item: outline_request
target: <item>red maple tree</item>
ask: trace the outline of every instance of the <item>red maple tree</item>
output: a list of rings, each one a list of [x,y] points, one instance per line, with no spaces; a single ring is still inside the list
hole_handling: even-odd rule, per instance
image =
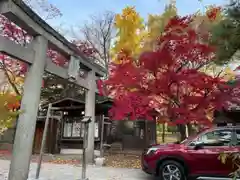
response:
[[[107,80],[98,82],[99,91],[103,94],[114,98],[114,104],[110,111],[110,115],[116,120],[120,120],[128,117],[133,120],[140,118],[152,119],[153,110],[158,116],[167,117],[170,123],[175,124],[187,124],[193,122],[209,125],[211,124],[207,114],[221,108],[227,104],[225,100],[230,99],[231,86],[226,85],[225,81],[219,77],[213,77],[205,73],[200,71],[201,68],[213,61],[215,54],[214,48],[207,44],[204,38],[209,37],[200,35],[190,25],[193,19],[191,15],[184,17],[176,17],[171,19],[166,27],[162,36],[158,38],[158,46],[157,50],[143,53],[137,60],[133,60],[124,50],[119,57],[122,63],[120,64],[112,64],[113,67]]]
[[[76,48],[76,52],[80,54],[78,55],[83,55],[89,58],[90,59],[94,59],[96,56],[97,50],[92,47],[88,42],[80,40],[73,40],[72,43],[75,47]]]

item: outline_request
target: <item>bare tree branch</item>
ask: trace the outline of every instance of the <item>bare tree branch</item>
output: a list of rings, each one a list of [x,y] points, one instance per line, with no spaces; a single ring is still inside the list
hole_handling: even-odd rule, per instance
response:
[[[59,9],[50,3],[49,4],[48,0],[24,0],[25,3],[31,8],[46,21],[57,18],[57,17],[61,17],[62,15],[62,14]]]
[[[94,49],[96,50],[97,57],[97,63],[98,63],[104,67],[105,67],[108,72],[108,66],[110,62],[110,48],[112,41],[112,40],[115,36],[114,26],[114,17],[115,17],[114,13],[110,12],[111,11],[107,11],[102,14],[96,16],[96,15],[90,17],[90,22],[86,22],[84,26],[80,28],[81,33],[82,32],[84,40]]]

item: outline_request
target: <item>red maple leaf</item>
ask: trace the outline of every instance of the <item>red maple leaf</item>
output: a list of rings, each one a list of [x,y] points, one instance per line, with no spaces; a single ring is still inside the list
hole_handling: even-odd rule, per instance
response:
[[[215,7],[211,8],[207,13],[207,16],[209,20],[214,21],[219,13],[221,12],[221,7]]]

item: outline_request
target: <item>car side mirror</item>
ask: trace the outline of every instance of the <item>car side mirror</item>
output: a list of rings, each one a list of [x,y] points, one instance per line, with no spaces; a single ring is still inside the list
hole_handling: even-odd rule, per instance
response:
[[[194,150],[197,150],[205,148],[204,147],[204,143],[198,143],[194,146]]]

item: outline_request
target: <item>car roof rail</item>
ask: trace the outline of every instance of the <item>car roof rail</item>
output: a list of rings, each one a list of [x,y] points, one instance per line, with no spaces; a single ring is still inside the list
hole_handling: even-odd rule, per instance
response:
[[[222,127],[223,128],[229,128],[236,127],[240,127],[240,123],[228,123],[224,124],[216,124],[218,125],[215,127],[220,128]]]

